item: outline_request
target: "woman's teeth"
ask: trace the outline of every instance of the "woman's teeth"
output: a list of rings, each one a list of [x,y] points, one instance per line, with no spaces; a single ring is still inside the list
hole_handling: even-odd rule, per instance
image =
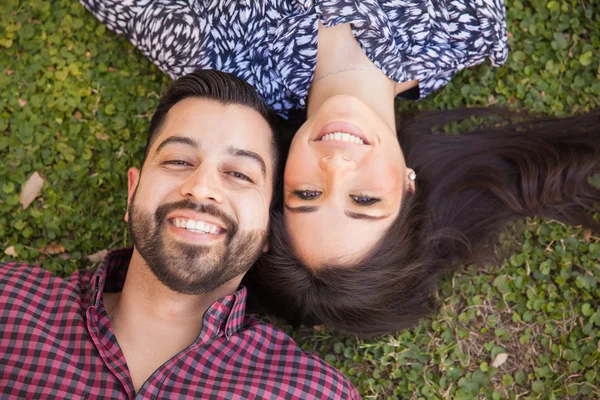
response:
[[[198,233],[202,233],[219,234],[220,228],[214,225],[201,221],[195,221],[191,219],[176,218],[174,221],[175,226],[177,227],[186,229],[192,232]]]
[[[355,136],[351,134],[342,132],[335,132],[324,135],[321,139],[321,141],[333,141],[331,140],[347,142],[355,144],[364,144],[364,141],[358,137]]]

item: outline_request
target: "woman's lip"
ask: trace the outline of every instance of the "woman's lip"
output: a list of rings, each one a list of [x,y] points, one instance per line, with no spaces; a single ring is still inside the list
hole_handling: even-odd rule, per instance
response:
[[[344,121],[334,121],[326,124],[322,127],[314,141],[321,141],[322,137],[330,133],[341,132],[348,133],[361,139],[362,139],[365,145],[370,145],[370,141],[366,137],[363,131],[356,125],[352,123]]]

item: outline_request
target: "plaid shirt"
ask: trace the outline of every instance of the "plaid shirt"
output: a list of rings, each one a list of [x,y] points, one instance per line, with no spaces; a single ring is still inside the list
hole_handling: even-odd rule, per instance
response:
[[[18,263],[0,264],[0,397],[25,399],[54,398],[78,398],[128,399],[139,398],[266,399],[360,399],[359,394],[341,373],[317,357],[302,351],[290,337],[278,329],[253,318],[245,317],[246,290],[243,286],[236,293],[216,301],[204,315],[202,330],[192,345],[173,357],[154,372],[136,394],[123,353],[115,337],[102,300],[102,292],[121,291],[131,255],[131,249],[121,249],[110,252],[96,271],[79,271],[66,279],[59,278],[40,268]]]

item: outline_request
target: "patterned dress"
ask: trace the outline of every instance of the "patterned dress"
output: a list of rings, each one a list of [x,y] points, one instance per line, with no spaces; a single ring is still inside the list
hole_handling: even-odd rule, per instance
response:
[[[80,0],[82,4],[110,29],[123,35],[158,67],[174,79],[200,68],[220,70],[236,74],[253,85],[272,108],[284,117],[291,111],[305,108],[308,91],[314,76],[317,52],[318,20],[328,27],[349,23],[356,39],[367,56],[391,79],[398,82],[419,80],[418,97],[422,98],[445,85],[458,70],[484,62],[487,57],[495,67],[507,59],[507,42],[504,0]]]

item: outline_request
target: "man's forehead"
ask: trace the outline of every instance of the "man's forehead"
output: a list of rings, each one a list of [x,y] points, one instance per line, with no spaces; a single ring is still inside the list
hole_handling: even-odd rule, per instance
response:
[[[166,129],[175,127],[192,125],[194,132],[210,131],[212,129],[220,130],[225,129],[229,130],[240,127],[254,128],[258,131],[263,130],[260,128],[267,128],[267,135],[269,126],[266,120],[255,110],[247,106],[236,104],[226,104],[213,100],[198,98],[187,98],[180,101],[171,108],[166,115],[164,127]]]
[[[153,145],[155,152],[161,144],[172,136],[185,137],[199,144],[201,143],[207,146],[234,144],[244,144],[243,147],[258,148],[263,145],[270,144],[272,132],[269,124],[258,112],[249,107],[236,104],[223,104],[217,101],[198,98],[188,98],[179,102],[172,107],[167,114],[158,136]]]

